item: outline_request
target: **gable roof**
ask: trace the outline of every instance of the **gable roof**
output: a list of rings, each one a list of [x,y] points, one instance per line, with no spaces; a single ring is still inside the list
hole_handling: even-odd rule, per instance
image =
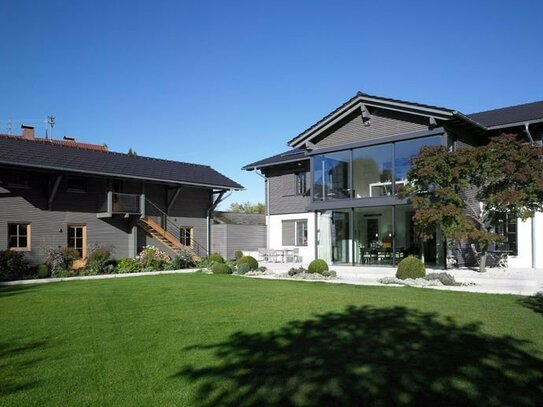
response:
[[[213,213],[213,218],[216,223],[228,224],[241,225],[266,225],[266,219],[265,215],[259,214],[252,214],[232,212],[225,212],[217,211]]]
[[[282,153],[260,160],[244,166],[241,170],[246,170],[251,171],[260,168],[272,165],[283,163],[294,162],[310,158],[306,155],[306,151],[302,149],[292,149]]]
[[[468,115],[469,118],[489,128],[503,125],[522,124],[528,121],[534,120],[543,119],[543,101],[534,102],[523,104],[474,113]]]
[[[382,97],[359,92],[345,103],[321,119],[287,143],[292,147],[299,148],[306,142],[337,121],[345,117],[364,106],[374,107],[398,111],[423,116],[432,117],[439,120],[446,120],[455,119],[466,123],[471,126],[482,127],[461,113],[455,110],[443,107],[411,102],[402,100]]]
[[[213,188],[241,190],[242,186],[206,165],[193,164],[141,156],[130,156],[126,154],[91,149],[80,146],[74,146],[63,143],[52,143],[47,140],[41,139],[29,140],[19,137],[0,135],[0,164],[100,175],[179,184],[186,184]]]

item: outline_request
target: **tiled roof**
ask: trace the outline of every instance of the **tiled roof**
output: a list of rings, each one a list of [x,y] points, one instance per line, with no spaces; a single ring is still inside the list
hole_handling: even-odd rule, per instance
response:
[[[305,150],[301,149],[292,149],[285,152],[266,158],[244,166],[242,169],[247,170],[252,170],[270,165],[293,161],[297,161],[302,160],[307,158]]]
[[[471,119],[487,127],[491,127],[516,123],[519,123],[539,119],[543,119],[543,101],[534,102],[518,105],[480,112],[466,115]]]
[[[222,212],[218,211],[213,213],[213,218],[216,223],[232,224],[239,225],[266,225],[266,220],[265,215],[259,214],[252,214],[233,212]]]
[[[77,146],[55,143],[44,140],[28,140],[18,137],[0,135],[0,164],[25,166],[30,167],[84,173],[176,183],[189,184],[232,189],[244,189],[241,185],[221,174],[208,166],[139,156],[130,156],[126,154],[104,151]]]

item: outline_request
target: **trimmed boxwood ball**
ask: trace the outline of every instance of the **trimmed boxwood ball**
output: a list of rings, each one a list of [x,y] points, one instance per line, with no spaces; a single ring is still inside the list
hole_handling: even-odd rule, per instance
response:
[[[258,269],[258,263],[256,259],[254,257],[250,256],[243,256],[237,261],[237,265],[239,266],[243,264],[249,264],[250,268],[250,270],[254,270]]]
[[[413,256],[408,256],[399,263],[396,274],[396,277],[400,279],[415,278],[424,278],[426,274],[425,267],[421,260]]]
[[[310,273],[316,273],[321,274],[325,271],[328,271],[329,269],[328,265],[324,260],[320,259],[314,259],[309,265],[307,271]]]
[[[213,274],[232,274],[232,270],[231,269],[227,264],[218,262],[213,265],[211,270]]]
[[[217,253],[214,253],[208,256],[209,261],[210,260],[217,263],[224,263],[225,261],[221,254]]]

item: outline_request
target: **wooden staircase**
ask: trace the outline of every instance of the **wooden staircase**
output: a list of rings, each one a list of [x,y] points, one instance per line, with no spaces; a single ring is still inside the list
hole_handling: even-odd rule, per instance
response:
[[[183,251],[187,251],[191,254],[192,258],[195,262],[202,260],[194,251],[192,247],[184,245],[172,234],[166,230],[152,219],[148,217],[144,217],[138,221],[138,225],[148,234],[175,253],[178,254]]]

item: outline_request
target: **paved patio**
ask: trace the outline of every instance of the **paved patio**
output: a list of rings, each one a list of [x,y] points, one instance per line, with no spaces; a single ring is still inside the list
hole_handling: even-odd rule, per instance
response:
[[[543,269],[499,269],[489,268],[484,274],[472,269],[452,269],[445,271],[455,277],[457,281],[465,283],[472,282],[477,285],[470,286],[448,287],[450,286],[428,287],[433,289],[489,293],[532,295],[543,290]],[[325,281],[331,283],[341,283],[361,285],[381,285],[378,280],[384,277],[395,277],[396,268],[390,267],[372,267],[342,266],[333,266],[329,268],[337,272],[338,278]],[[254,278],[280,278],[279,275],[286,273],[290,268],[303,266],[307,269],[309,262],[297,263],[274,263],[262,262],[260,263],[276,275],[259,276]],[[444,272],[444,270],[427,268],[427,273],[434,272]]]

